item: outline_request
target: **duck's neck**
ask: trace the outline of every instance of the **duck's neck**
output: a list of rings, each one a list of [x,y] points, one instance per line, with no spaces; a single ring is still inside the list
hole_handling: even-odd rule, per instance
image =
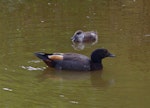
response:
[[[103,66],[101,62],[96,63],[92,62],[91,63],[91,70],[99,70],[103,68]]]

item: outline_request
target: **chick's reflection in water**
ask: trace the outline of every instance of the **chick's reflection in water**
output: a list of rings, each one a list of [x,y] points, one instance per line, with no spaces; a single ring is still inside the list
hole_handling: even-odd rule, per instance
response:
[[[95,42],[83,43],[76,43],[72,42],[72,46],[74,49],[75,50],[82,50],[86,48],[90,48],[92,46],[97,43],[97,41]]]

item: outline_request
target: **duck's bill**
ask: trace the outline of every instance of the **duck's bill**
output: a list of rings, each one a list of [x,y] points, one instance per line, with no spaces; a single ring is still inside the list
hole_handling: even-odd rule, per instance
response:
[[[110,53],[108,57],[115,57],[115,55]]]

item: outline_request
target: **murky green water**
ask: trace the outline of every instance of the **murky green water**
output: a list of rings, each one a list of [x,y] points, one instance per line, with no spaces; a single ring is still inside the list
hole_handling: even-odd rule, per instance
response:
[[[58,1],[52,0],[1,0],[0,3],[0,50],[1,54],[0,59],[0,107],[5,108],[80,108],[149,108],[150,94],[150,64],[149,66],[150,58],[150,13],[149,0],[111,0],[113,1],[107,0],[103,1],[97,0],[88,0],[84,1],[78,0],[62,0]],[[38,51],[51,52],[76,52],[89,56],[92,51],[97,48],[101,48],[102,47],[106,48],[116,55],[116,58],[108,58],[103,61],[104,67],[103,71],[90,72],[84,73],[64,71],[59,71],[49,68],[47,68],[45,64],[33,55],[33,53]],[[100,36],[97,44],[87,47],[82,50],[75,50],[72,46],[70,38],[77,29],[88,30],[96,30]]]

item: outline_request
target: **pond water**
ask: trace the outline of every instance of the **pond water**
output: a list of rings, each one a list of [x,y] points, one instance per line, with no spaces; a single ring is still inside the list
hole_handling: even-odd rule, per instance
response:
[[[84,1],[78,0],[62,0],[58,1],[52,0],[6,0],[0,0],[0,6],[1,10],[0,17],[0,50],[1,54],[0,59],[0,107],[3,108],[50,108],[126,108],[149,108],[150,94],[150,49],[150,13],[149,0],[121,0],[123,1],[115,0],[88,0]],[[97,48],[105,48],[117,56],[114,58],[107,58],[103,60],[104,69],[102,71],[88,72],[59,71],[48,67],[40,60],[34,56],[34,52],[42,51],[51,53],[56,52],[75,52],[90,56],[91,52]],[[99,38],[98,42],[93,45],[84,46],[82,49],[78,49],[74,48],[70,39],[75,31],[80,29],[86,31],[94,30],[98,32]]]

